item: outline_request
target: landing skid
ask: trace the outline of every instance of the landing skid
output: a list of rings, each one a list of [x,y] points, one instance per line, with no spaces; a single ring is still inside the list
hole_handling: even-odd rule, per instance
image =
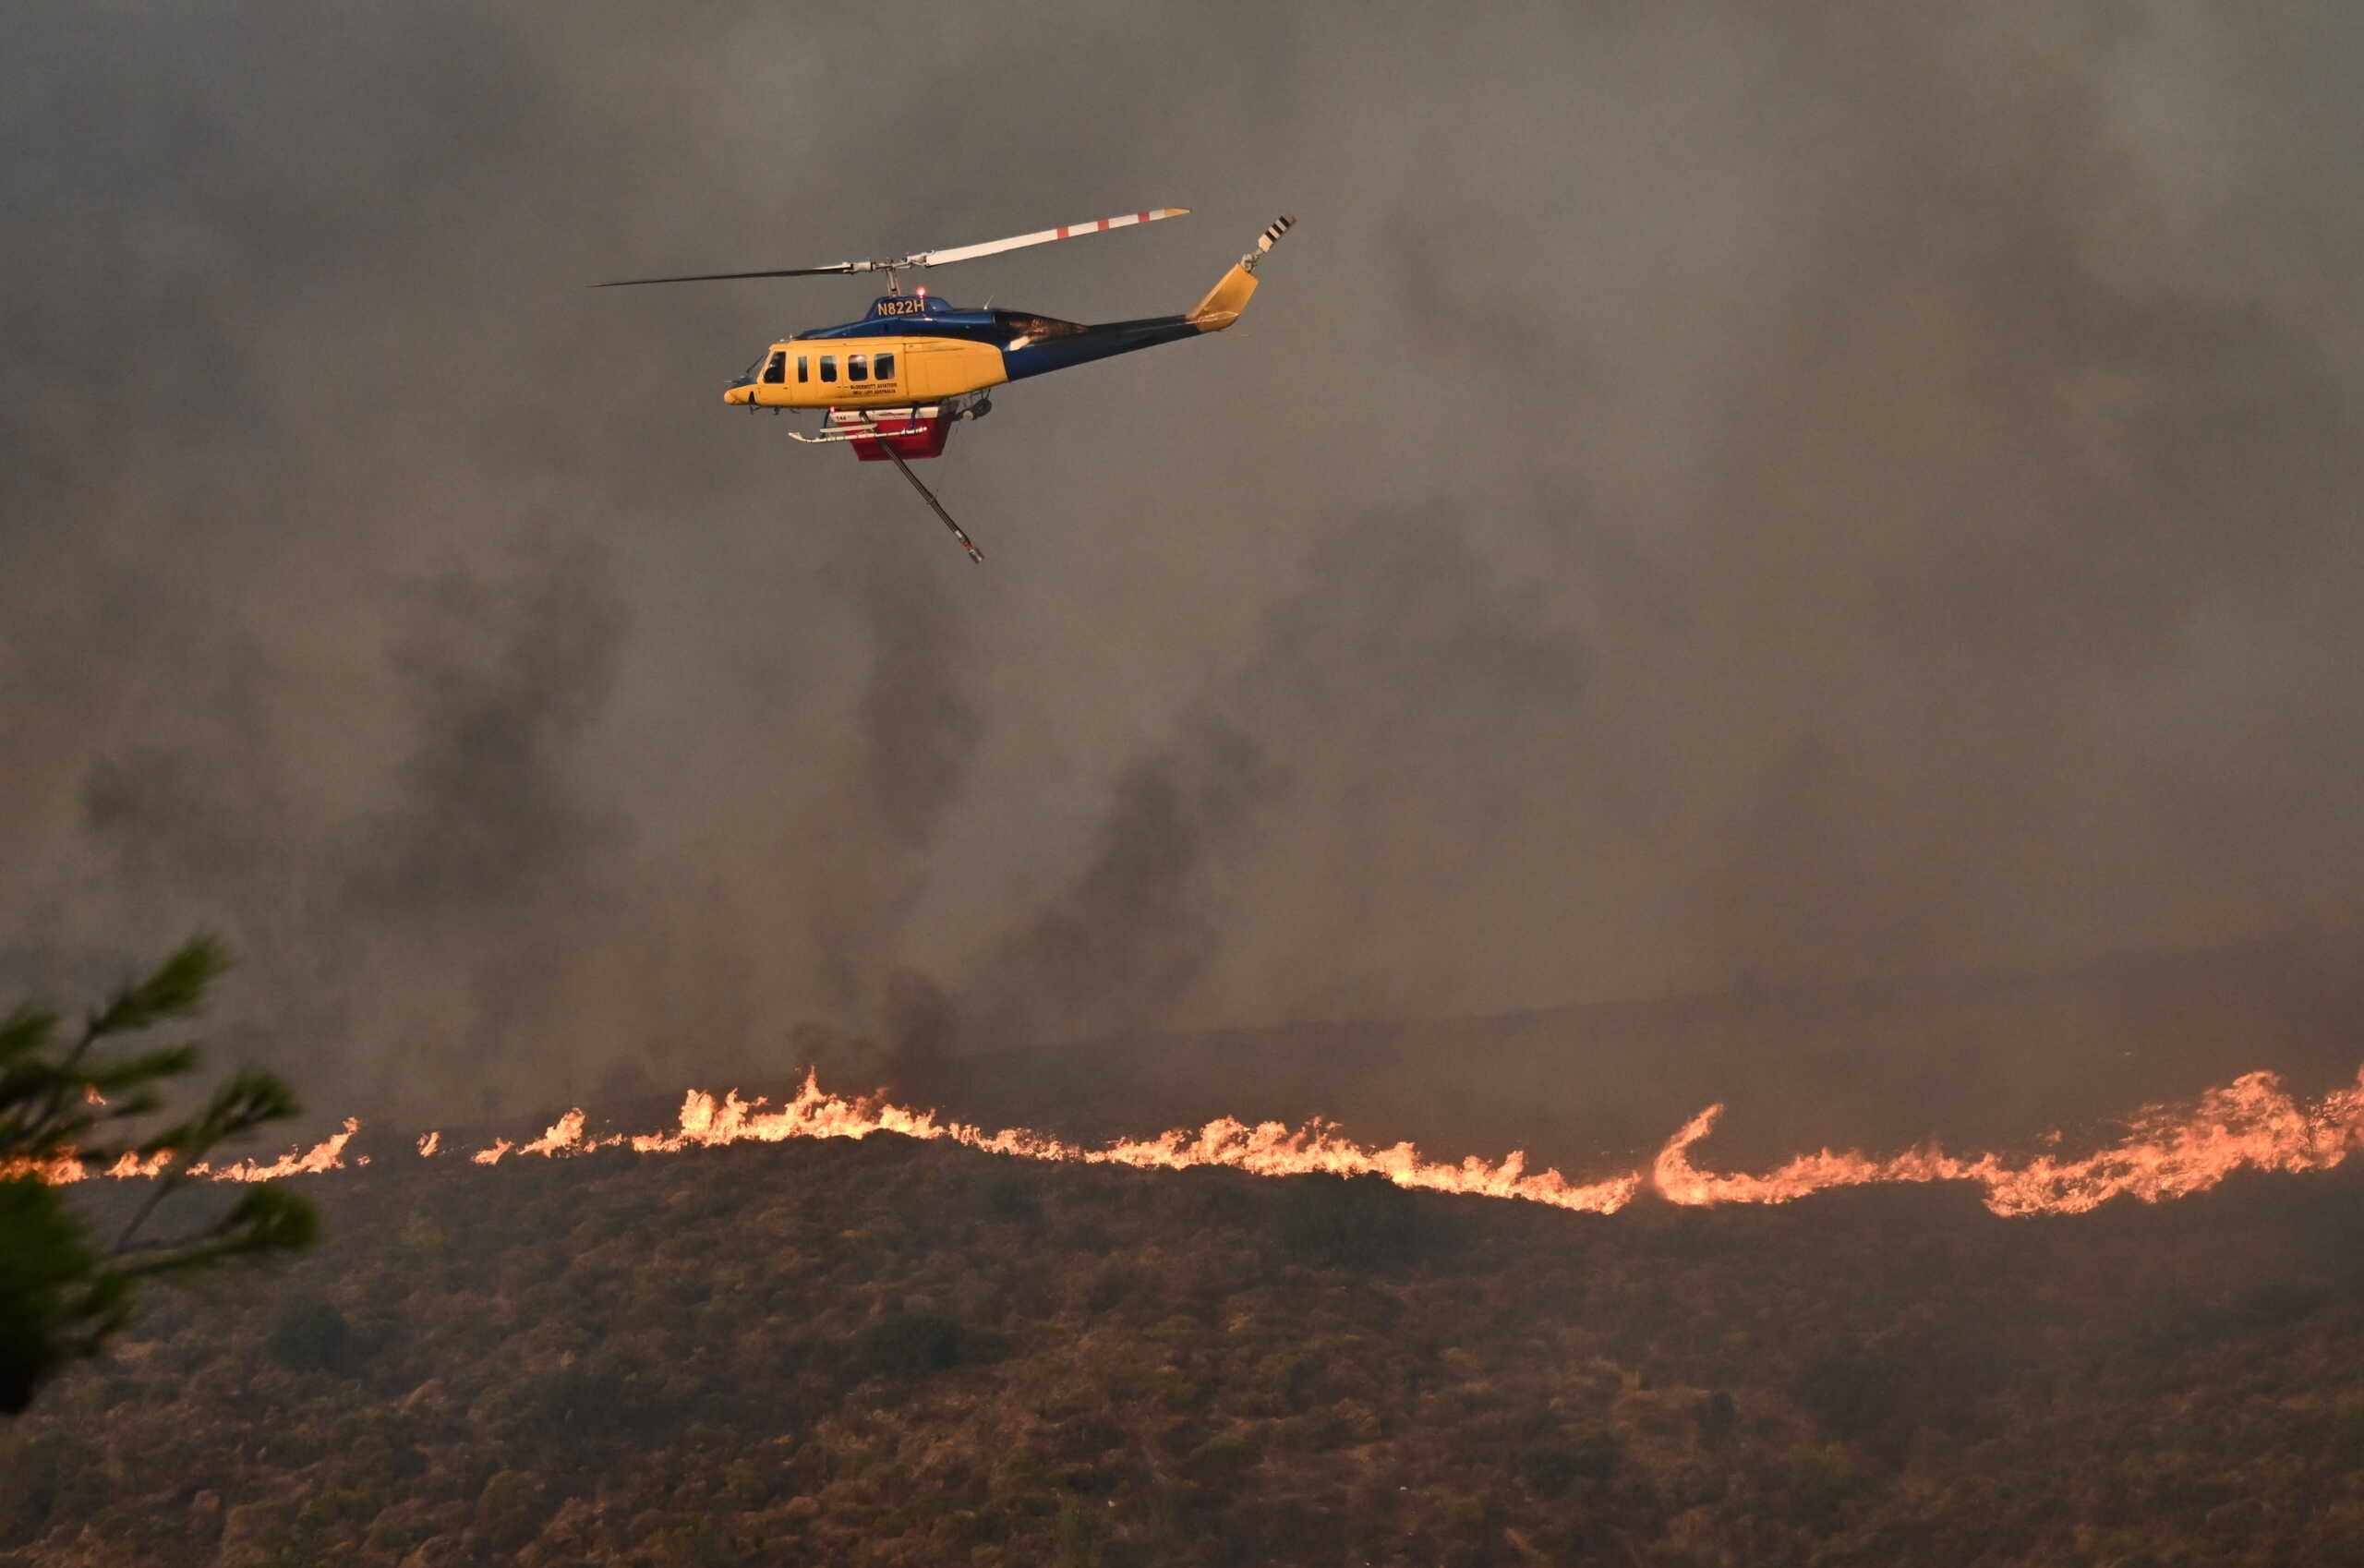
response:
[[[922,427],[941,416],[936,406],[923,408],[886,410],[889,415],[908,421],[911,428],[889,430],[879,428],[876,420],[865,412],[861,425],[832,422],[818,435],[790,430],[789,439],[806,444],[832,444],[885,440],[894,437],[914,433]]]

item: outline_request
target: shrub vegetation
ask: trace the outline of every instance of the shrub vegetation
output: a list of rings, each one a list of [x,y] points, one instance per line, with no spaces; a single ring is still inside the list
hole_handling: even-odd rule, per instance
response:
[[[1844,1193],[1780,1210],[1686,1212],[1644,1203],[1610,1220],[1344,1182],[1032,1165],[888,1139],[474,1167],[396,1157],[308,1183],[333,1239],[288,1267],[272,1297],[159,1295],[111,1355],[63,1376],[29,1415],[0,1426],[0,1564],[186,1568],[318,1562],[386,1568],[509,1564],[772,1565],[1632,1564],[2355,1564],[2364,1552],[2364,1254],[2352,1245],[2364,1184],[2356,1175],[2247,1181],[2177,1205],[2043,1222],[1996,1220],[1958,1191]],[[80,1201],[123,1204],[134,1194],[104,1183]]]

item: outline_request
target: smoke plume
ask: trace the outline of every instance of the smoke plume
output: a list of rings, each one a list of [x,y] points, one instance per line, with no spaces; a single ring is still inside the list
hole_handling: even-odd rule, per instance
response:
[[[2355,947],[2364,872],[2364,590],[2359,24],[2341,6],[1866,15],[1858,6],[1514,6],[1471,20],[1413,6],[954,8],[885,69],[874,13],[574,6],[566,25],[475,6],[68,6],[35,0],[0,27],[0,993],[78,994],[202,923],[246,955],[229,1032],[332,1101],[538,1104],[641,1062],[660,1080],[786,1067],[818,1045],[922,1065],[999,1046],[1316,1020],[1386,1023],[1684,993],[1800,995],[1919,976],[2062,972],[2123,952]],[[954,298],[1099,320],[1185,308],[1276,211],[1303,218],[1234,332],[1013,388],[927,475],[991,554],[973,569],[895,478],[721,407],[719,387],[778,331],[851,318],[868,296],[831,279],[590,293],[606,276],[815,264],[1175,201],[1198,216],[932,276]],[[1810,1044],[1913,1060],[1969,1101],[2008,1092],[1893,1019],[1870,1035],[1767,1047],[1801,1071]],[[1572,1112],[1614,1055],[1570,1037],[1551,1074]],[[2133,1066],[2107,1104],[2199,1092]],[[2258,1057],[2311,1092],[2346,1064],[2284,1058]]]

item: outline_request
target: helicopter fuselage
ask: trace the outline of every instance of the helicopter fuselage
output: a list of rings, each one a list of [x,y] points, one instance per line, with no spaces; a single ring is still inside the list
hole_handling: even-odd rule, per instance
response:
[[[1207,329],[1181,316],[1092,326],[1010,311],[959,308],[933,296],[892,296],[875,301],[872,314],[861,321],[802,332],[770,344],[757,375],[733,382],[725,393],[726,403],[797,409],[891,407],[941,400],[1110,356],[1199,335]],[[901,308],[915,306],[925,311],[906,313]]]
[[[1245,265],[1234,267],[1199,306],[1188,314],[1090,325],[1019,311],[961,308],[924,292],[880,297],[859,321],[799,332],[770,344],[754,373],[730,382],[723,398],[729,404],[781,409],[882,409],[933,404],[1028,378],[1224,329],[1236,320],[1257,283]]]
[[[897,288],[899,271],[971,259],[1182,215],[1188,209],[1160,207],[974,245],[813,267],[616,280],[598,288],[886,271],[889,291],[859,320],[789,335],[771,344],[750,371],[727,385],[724,402],[750,409],[822,411],[820,432],[788,431],[800,443],[850,445],[861,462],[893,462],[976,562],[983,554],[908,463],[942,454],[953,425],[990,412],[989,388],[1229,328],[1257,289],[1256,266],[1297,221],[1285,214],[1265,228],[1251,250],[1187,314],[1091,325],[1016,311],[960,308],[920,288],[907,297]]]

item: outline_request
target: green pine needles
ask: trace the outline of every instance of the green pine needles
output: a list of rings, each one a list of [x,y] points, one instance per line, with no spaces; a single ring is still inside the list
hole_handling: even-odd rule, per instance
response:
[[[233,963],[221,941],[202,934],[181,946],[148,976],[125,986],[69,1035],[58,1013],[24,1005],[0,1019],[0,1415],[23,1411],[45,1381],[77,1359],[96,1356],[129,1321],[139,1281],[309,1247],[318,1234],[317,1215],[308,1201],[269,1186],[253,1187],[215,1217],[176,1232],[159,1228],[160,1212],[215,1146],[298,1112],[294,1093],[278,1077],[243,1068],[219,1085],[192,1116],[173,1119],[166,1089],[199,1068],[202,1050],[195,1042],[120,1050],[127,1038],[200,1015],[213,985]],[[161,1165],[127,1220],[103,1234],[54,1177],[60,1169],[103,1170],[126,1155]]]

